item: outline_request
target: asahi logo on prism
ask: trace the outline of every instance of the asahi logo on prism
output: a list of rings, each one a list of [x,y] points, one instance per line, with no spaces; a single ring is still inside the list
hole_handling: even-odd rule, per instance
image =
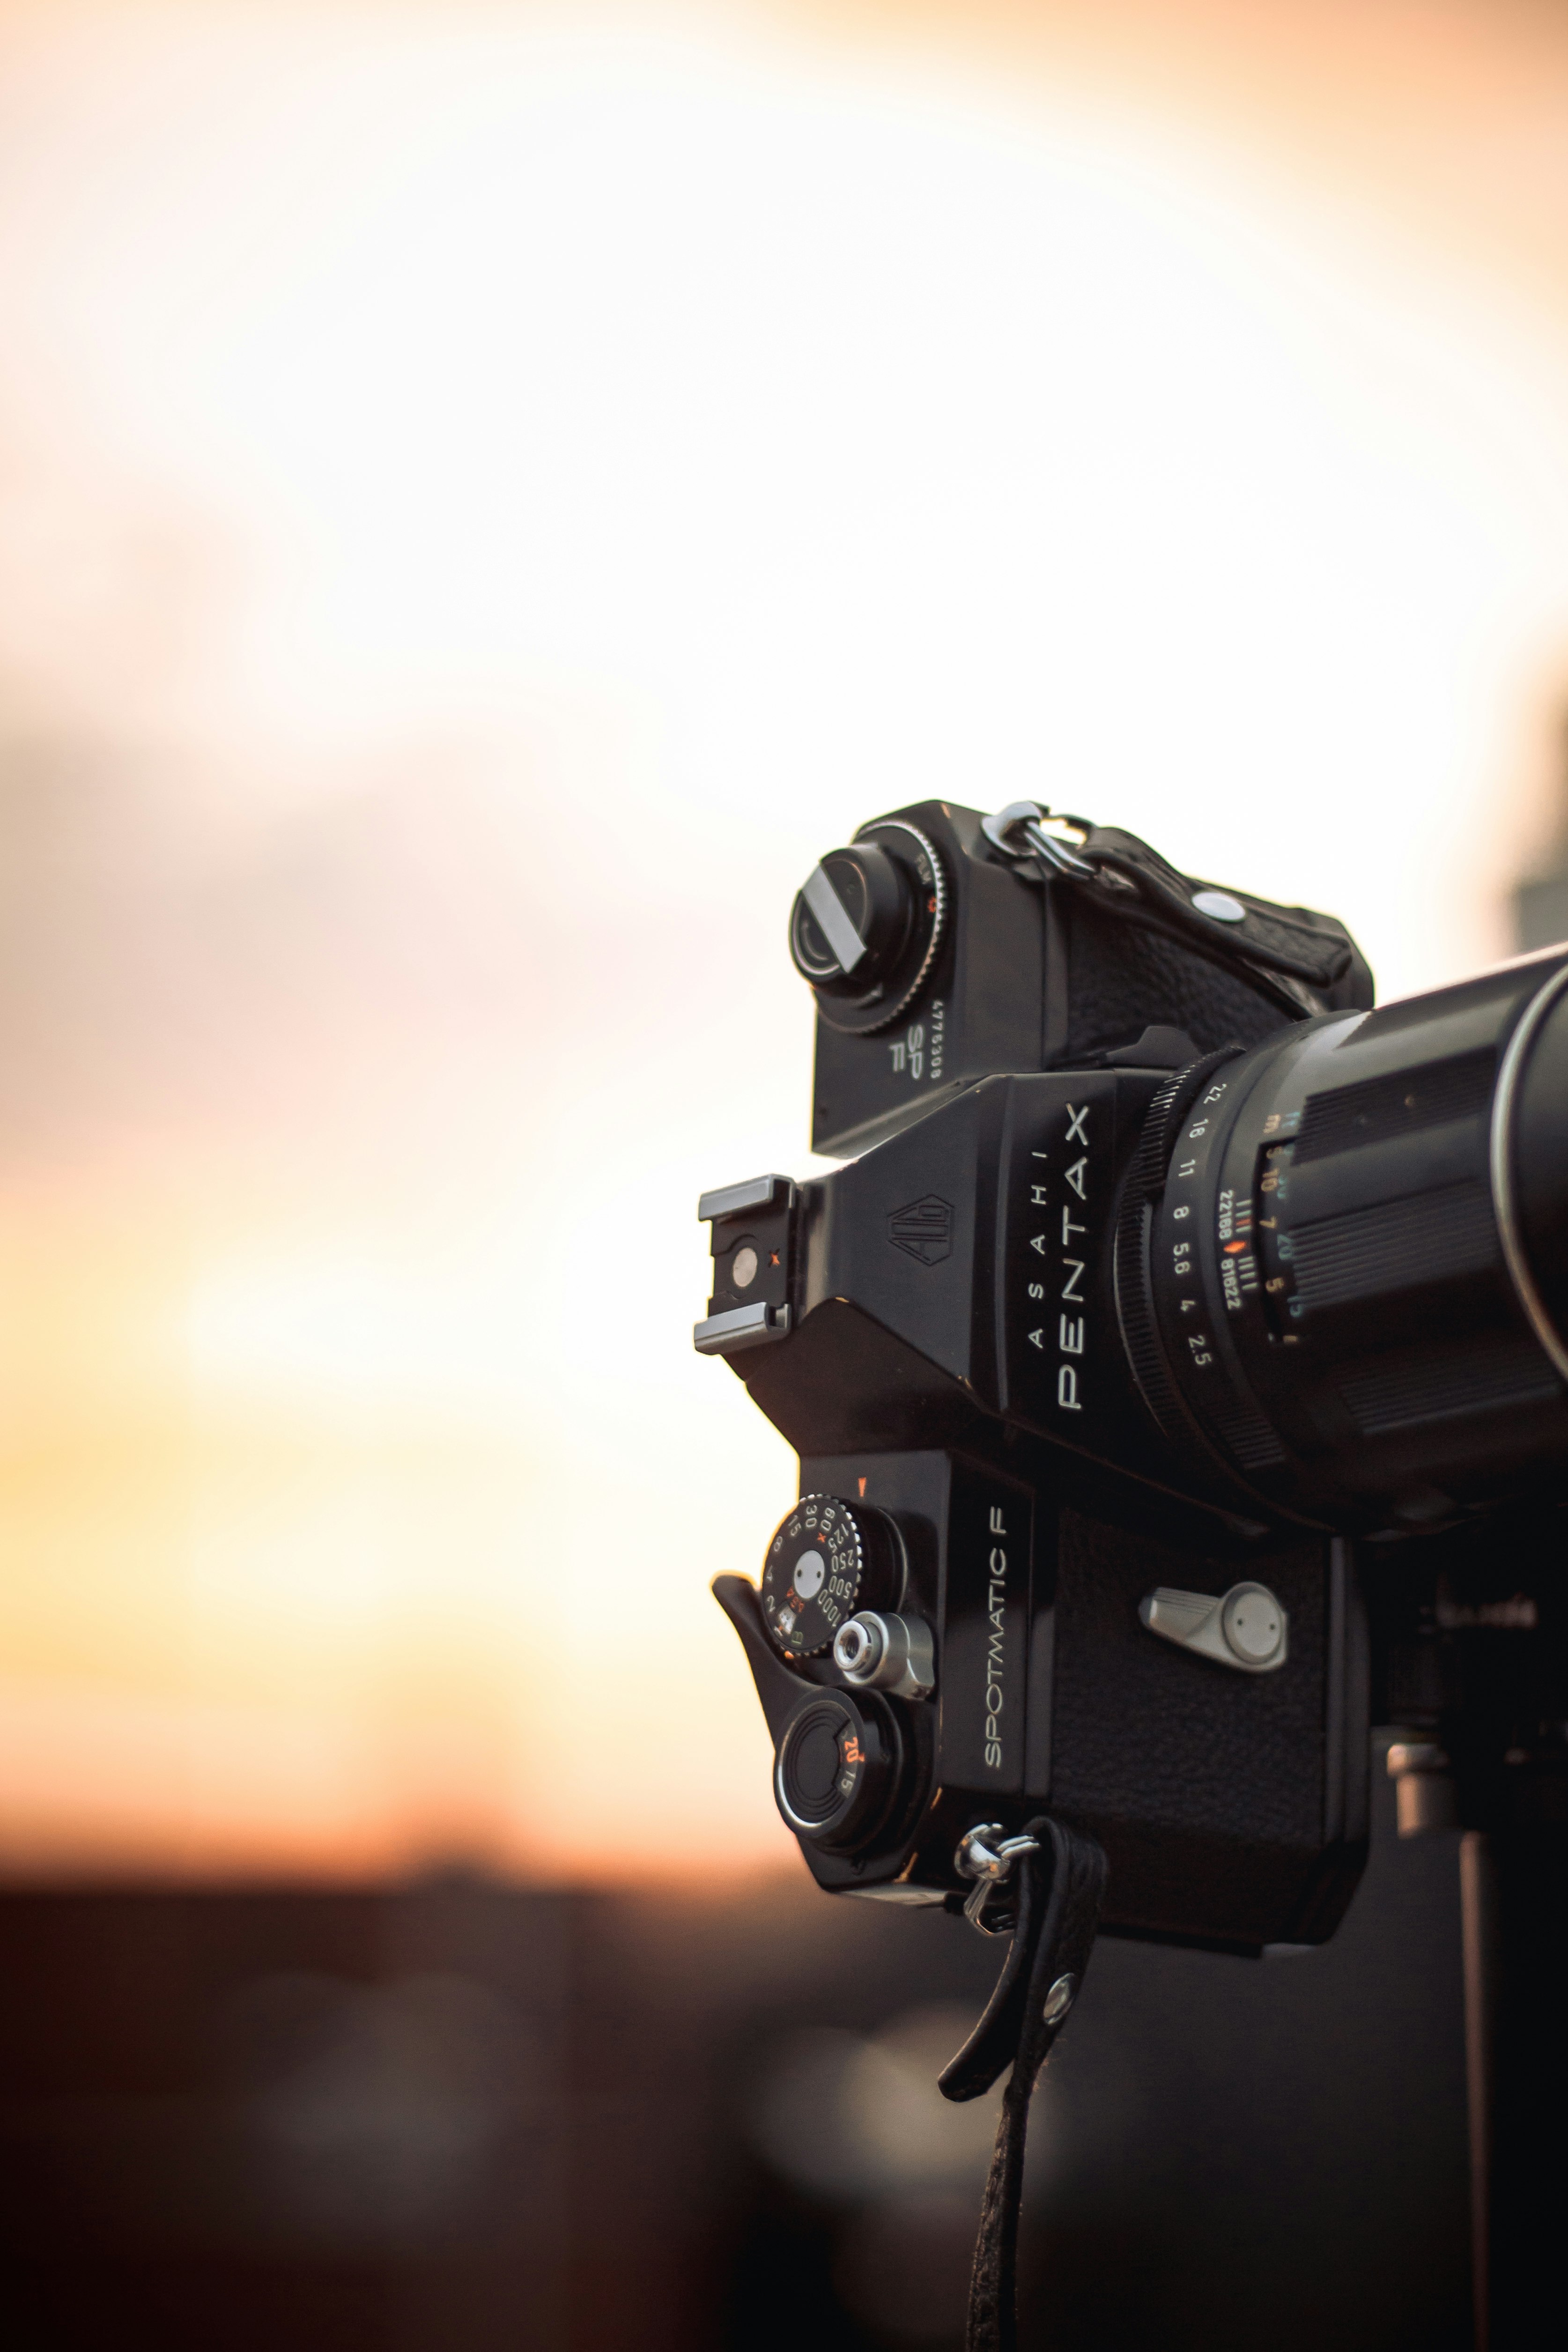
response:
[[[927,1195],[893,1212],[888,1219],[889,1238],[894,1245],[930,1267],[938,1264],[951,1255],[953,1211],[951,1203],[940,1196]]]

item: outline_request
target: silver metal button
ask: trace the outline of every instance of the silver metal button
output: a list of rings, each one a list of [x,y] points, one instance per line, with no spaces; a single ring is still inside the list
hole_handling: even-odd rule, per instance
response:
[[[1250,1673],[1271,1673],[1284,1664],[1288,1654],[1288,1617],[1283,1606],[1267,1587],[1246,1580],[1218,1597],[1162,1587],[1144,1598],[1139,1608],[1140,1620],[1151,1633],[1219,1664]]]
[[[833,1659],[847,1680],[856,1686],[883,1689],[903,1697],[927,1697],[935,1687],[934,1643],[930,1627],[921,1620],[889,1612],[861,1612],[840,1627],[833,1644]]]
[[[1076,1997],[1077,1984],[1072,1974],[1064,1974],[1053,1982],[1046,1995],[1042,2009],[1043,2021],[1049,2025],[1058,2024],[1068,2014]]]
[[[1221,1614],[1221,1629],[1228,1645],[1238,1659],[1252,1665],[1261,1665],[1272,1658],[1280,1646],[1283,1630],[1281,1612],[1272,1594],[1259,1585],[1236,1589],[1225,1601]]]
[[[803,1553],[797,1560],[793,1572],[792,1582],[795,1593],[802,1601],[810,1601],[819,1592],[826,1580],[826,1566],[821,1554],[814,1549]]]

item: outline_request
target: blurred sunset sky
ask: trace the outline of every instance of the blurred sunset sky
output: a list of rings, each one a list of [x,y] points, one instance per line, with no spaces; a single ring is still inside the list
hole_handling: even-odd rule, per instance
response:
[[[805,1171],[811,1018],[783,940],[790,897],[818,855],[878,810],[936,793],[988,808],[1026,793],[1133,827],[1188,870],[1340,913],[1394,995],[1509,952],[1508,888],[1556,845],[1568,689],[1568,15],[1521,0],[1141,0],[606,7],[419,0],[0,5],[0,1864],[13,1876],[364,1876],[456,1862],[549,1881],[788,1864],[759,1710],[710,1578],[757,1566],[795,1466],[726,1369],[689,1350],[707,1291],[698,1191],[775,1167]]]

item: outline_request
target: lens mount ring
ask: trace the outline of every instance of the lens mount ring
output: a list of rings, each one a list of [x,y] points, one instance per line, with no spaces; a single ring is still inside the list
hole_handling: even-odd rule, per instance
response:
[[[1568,1346],[1552,1321],[1530,1265],[1521,1233],[1513,1163],[1512,1129],[1517,1100],[1530,1051],[1546,1016],[1568,986],[1568,967],[1566,963],[1537,992],[1516,1025],[1505,1050],[1493,1100],[1489,1149],[1492,1201],[1503,1257],[1514,1291],[1535,1337],[1560,1377],[1568,1381]]]
[[[1113,1295],[1123,1347],[1137,1392],[1164,1440],[1181,1455],[1198,1446],[1231,1498],[1264,1502],[1186,1395],[1172,1362],[1155,1299],[1151,1249],[1154,1224],[1182,1122],[1210,1079],[1219,1070],[1246,1055],[1247,1048],[1234,1043],[1213,1051],[1172,1075],[1151,1099],[1122,1194],[1114,1234],[1112,1262]]]
[[[1242,1307],[1242,1274],[1230,1272],[1235,1233],[1220,1226],[1221,1202],[1243,1202],[1244,1231],[1251,1231],[1251,1178],[1222,1192],[1226,1160],[1248,1129],[1250,1103],[1273,1058],[1269,1046],[1249,1050],[1235,1045],[1216,1050],[1177,1074],[1151,1100],[1121,1205],[1114,1262],[1115,1297],[1126,1359],[1142,1402],[1178,1459],[1206,1461],[1215,1475],[1211,1492],[1235,1510],[1295,1513],[1272,1495],[1272,1474],[1285,1469],[1289,1451],[1257,1391],[1251,1367],[1227,1318]]]

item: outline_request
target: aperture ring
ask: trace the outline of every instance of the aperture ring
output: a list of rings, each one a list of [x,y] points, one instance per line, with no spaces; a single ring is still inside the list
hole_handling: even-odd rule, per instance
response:
[[[1150,1103],[1132,1164],[1130,1189],[1144,1199],[1153,1198],[1163,1190],[1180,1122],[1215,1070],[1247,1050],[1238,1043],[1231,1043],[1209,1053],[1177,1072],[1157,1090]]]
[[[1223,1049],[1191,1066],[1152,1101],[1135,1168],[1149,1188],[1141,1196],[1130,1181],[1118,1233],[1117,1297],[1124,1342],[1141,1395],[1165,1438],[1180,1454],[1200,1446],[1230,1496],[1273,1512],[1281,1507],[1265,1490],[1288,1460],[1286,1448],[1258,1402],[1225,1318],[1232,1304],[1223,1276],[1231,1259],[1216,1260],[1216,1223],[1225,1196],[1213,1192],[1215,1172],[1265,1060],[1237,1046]],[[1236,1077],[1215,1075],[1239,1061]]]
[[[1113,1267],[1114,1293],[1123,1343],[1140,1395],[1164,1438],[1179,1446],[1187,1437],[1187,1420],[1179,1404],[1155,1326],[1147,1266],[1147,1241],[1151,1209],[1142,1190],[1129,1182],[1118,1221]]]
[[[1170,1361],[1155,1301],[1151,1251],[1152,1236],[1180,1129],[1217,1069],[1247,1053],[1242,1045],[1229,1045],[1202,1057],[1177,1073],[1152,1097],[1119,1213],[1113,1261],[1114,1293],[1123,1343],[1139,1393],[1167,1443],[1184,1454],[1198,1444],[1226,1485],[1255,1502],[1262,1501],[1208,1420],[1186,1399]]]

